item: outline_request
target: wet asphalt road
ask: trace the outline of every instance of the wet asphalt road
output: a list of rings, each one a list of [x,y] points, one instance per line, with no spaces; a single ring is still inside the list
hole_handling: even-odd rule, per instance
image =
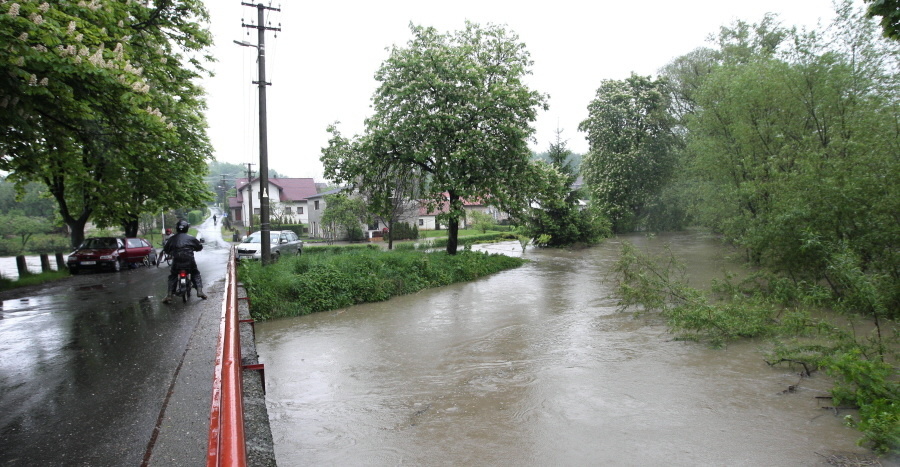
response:
[[[202,301],[194,297],[186,304],[163,305],[168,270],[166,266],[78,275],[32,291],[4,293],[0,315],[0,465],[140,465],[148,461],[155,465],[193,465],[204,461],[214,357],[228,248],[210,219],[198,228],[206,240],[205,249],[195,255],[210,299]]]

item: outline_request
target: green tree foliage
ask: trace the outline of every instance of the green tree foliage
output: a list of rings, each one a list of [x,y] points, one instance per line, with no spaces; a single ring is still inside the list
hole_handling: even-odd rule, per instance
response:
[[[0,214],[17,214],[54,220],[57,212],[57,207],[55,202],[51,197],[44,185],[37,183],[30,183],[22,185],[17,185],[4,179],[0,184]]]
[[[539,160],[533,162],[534,177],[531,183],[536,188],[530,206],[522,217],[520,233],[537,245],[557,247],[579,243],[588,244],[596,242],[610,234],[609,225],[605,217],[590,206],[581,206],[580,193],[572,188],[578,175],[570,162],[572,153],[567,147],[566,141],[561,139],[561,132],[557,131],[556,141],[550,145],[547,155],[547,162]],[[544,238],[539,243],[537,238]]]
[[[585,244],[594,243],[611,234],[609,222],[602,213],[590,206],[582,207],[577,196],[571,185],[574,177],[561,172],[556,166],[540,161],[535,161],[533,170],[535,175],[531,182],[537,189],[531,205],[522,221],[521,233],[528,238],[533,239],[535,244],[541,246],[558,247],[580,243]],[[536,241],[543,236],[543,241]]]
[[[41,217],[28,216],[20,214],[4,214],[0,216],[0,237],[4,237],[12,235],[18,236],[21,242],[19,253],[24,252],[29,241],[34,234],[50,233],[53,228],[52,219]]]
[[[389,180],[399,177],[415,180],[416,190],[427,202],[427,207],[436,212],[444,205],[449,211],[440,218],[448,227],[447,253],[455,254],[457,249],[459,221],[464,215],[463,199],[482,199],[510,212],[523,209],[530,188],[525,181],[530,167],[527,140],[534,133],[530,125],[535,119],[537,110],[545,107],[546,97],[529,89],[523,80],[533,62],[516,35],[494,24],[484,27],[468,22],[463,30],[443,35],[433,28],[410,26],[413,37],[405,47],[394,47],[375,75],[380,84],[372,99],[375,114],[366,121],[366,134],[349,142],[331,141],[332,150],[323,151],[322,159],[327,177],[337,182],[350,183],[376,178],[371,174],[390,174]]]
[[[881,17],[880,22],[884,35],[889,38],[896,40],[900,40],[900,1],[896,0],[865,0],[869,4],[867,12],[869,17],[873,17],[877,16]]]
[[[329,146],[322,150],[322,160],[325,166],[325,176],[349,185],[350,189],[362,195],[366,201],[370,212],[385,223],[389,230],[393,230],[395,223],[410,212],[416,212],[419,206],[418,198],[423,175],[417,166],[394,164],[371,164],[369,158],[371,148],[366,141],[346,139],[337,129],[338,122],[328,127],[327,131],[332,135],[329,141]],[[394,236],[388,236],[388,249],[393,249]]]
[[[345,236],[352,241],[362,240],[362,233],[360,225],[368,219],[365,202],[360,197],[353,197],[342,194],[325,195],[325,209],[321,219],[326,238],[333,240]]]
[[[0,109],[0,168],[10,172],[9,179],[19,185],[35,181],[45,184],[58,203],[60,215],[71,230],[73,246],[81,242],[85,223],[92,218],[100,227],[122,225],[129,234],[136,233],[140,213],[187,204],[196,205],[208,198],[202,179],[210,152],[202,111],[205,105],[196,79],[204,74],[202,51],[211,44],[211,36],[205,26],[208,16],[200,0],[177,0],[162,2],[4,2],[0,8]]]
[[[897,45],[880,39],[873,24],[846,6],[828,38],[817,34],[795,35],[780,54],[760,53],[753,60],[725,62],[708,75],[697,95],[699,109],[688,122],[690,165],[698,220],[724,234],[727,240],[744,248],[752,261],[772,266],[797,278],[827,279],[837,294],[844,294],[829,263],[830,255],[849,247],[860,261],[862,270],[875,275],[884,274],[900,282],[900,259],[895,245],[900,244],[897,214],[900,210],[900,190],[895,182],[900,176],[900,138],[897,131]],[[900,294],[895,294],[895,303],[900,303]]]
[[[579,129],[587,133],[589,152],[583,160],[581,170],[588,188],[603,214],[609,218],[615,232],[631,231],[638,227],[646,213],[645,208],[660,192],[672,175],[676,162],[675,151],[677,139],[673,130],[675,122],[670,113],[670,99],[664,91],[664,82],[633,74],[625,80],[604,80],[598,89],[595,98],[588,106],[589,117],[580,124]]]
[[[567,148],[567,140],[562,140],[562,130],[557,128],[556,135],[556,140],[551,143],[546,155],[547,162],[554,166],[562,173],[570,177],[573,184],[577,176],[579,169],[577,165],[575,165],[573,152]]]
[[[481,211],[468,211],[466,214],[466,218],[467,226],[472,229],[479,230],[484,233],[496,226],[496,220],[490,215]]]

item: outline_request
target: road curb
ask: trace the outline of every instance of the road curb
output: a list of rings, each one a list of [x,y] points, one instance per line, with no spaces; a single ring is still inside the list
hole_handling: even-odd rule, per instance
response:
[[[208,300],[192,301],[189,306],[202,308],[179,369],[176,374],[165,404],[162,409],[155,439],[151,442],[143,465],[176,466],[206,465],[213,377],[224,293],[224,279],[207,287]],[[252,370],[243,370],[242,374],[244,398],[245,431],[248,461],[247,466],[275,466],[274,449],[260,372]],[[259,362],[251,325],[241,323],[242,364],[246,366]],[[249,319],[249,308],[246,300],[239,300],[240,319]]]
[[[242,373],[244,420],[247,466],[276,466],[273,441],[266,404],[264,384],[264,371],[244,369]],[[255,365],[259,363],[252,323],[244,321],[240,325],[242,366]],[[239,320],[250,320],[249,300],[238,299]],[[246,297],[246,291],[238,284],[238,297]]]

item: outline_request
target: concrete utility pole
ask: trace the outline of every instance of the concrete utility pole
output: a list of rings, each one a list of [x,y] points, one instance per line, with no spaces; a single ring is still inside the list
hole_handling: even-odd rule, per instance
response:
[[[252,197],[253,199],[252,181],[253,171],[251,170],[251,166],[256,164],[251,163],[247,163],[248,193],[248,214],[247,235],[251,234],[253,225],[252,222],[253,210],[253,206]]]
[[[264,25],[264,14],[266,10],[280,12],[280,8],[267,7],[260,3],[255,5],[251,3],[241,2],[243,6],[257,7],[258,17],[256,24],[247,24],[242,22],[242,27],[256,29],[258,33],[258,42],[256,46],[258,53],[259,80],[252,83],[259,85],[259,127],[260,149],[260,212],[261,249],[261,258],[264,265],[270,263],[271,257],[269,214],[267,135],[266,106],[266,86],[272,84],[265,81],[265,30],[280,31],[280,27],[276,28]],[[234,41],[243,46],[253,46],[247,43]]]

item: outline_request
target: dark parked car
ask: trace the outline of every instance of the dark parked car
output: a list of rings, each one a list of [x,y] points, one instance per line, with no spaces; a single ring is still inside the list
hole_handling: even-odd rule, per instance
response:
[[[80,270],[91,269],[96,270],[107,269],[119,271],[124,267],[133,267],[140,264],[149,265],[157,263],[157,253],[149,242],[140,238],[102,237],[92,237],[84,240],[80,246],[68,257],[67,266],[72,274],[77,274]]]

